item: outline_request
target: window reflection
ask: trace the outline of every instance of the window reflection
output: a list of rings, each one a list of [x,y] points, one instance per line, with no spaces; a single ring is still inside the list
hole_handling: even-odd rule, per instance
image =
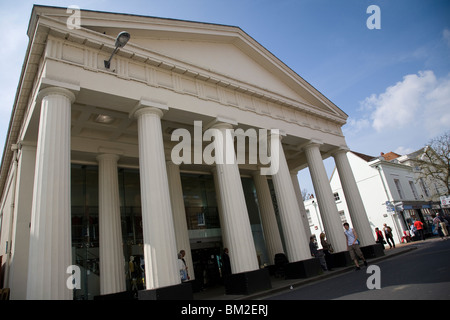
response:
[[[74,290],[74,299],[93,299],[94,296],[100,294],[99,283],[100,272],[99,269],[99,235],[98,212],[98,168],[94,166],[71,165],[71,194],[72,228],[72,259],[74,264],[79,266],[81,271],[81,289]]]

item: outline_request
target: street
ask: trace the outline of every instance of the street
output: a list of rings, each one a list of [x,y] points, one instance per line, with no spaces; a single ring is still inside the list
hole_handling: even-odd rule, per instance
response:
[[[407,253],[378,262],[371,267],[370,260],[367,268],[363,266],[360,271],[352,271],[324,280],[307,285],[276,295],[265,298],[271,300],[380,300],[450,300],[450,240],[430,239],[425,241],[414,242],[411,246],[418,248]],[[369,289],[369,287],[374,288],[378,284],[379,289]]]

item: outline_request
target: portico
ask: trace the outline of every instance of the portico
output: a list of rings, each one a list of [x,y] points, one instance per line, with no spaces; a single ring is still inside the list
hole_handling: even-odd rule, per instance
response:
[[[98,276],[98,295],[113,294],[131,290],[129,257],[142,258],[142,298],[153,290],[170,289],[186,292],[177,267],[177,253],[183,249],[191,280],[195,281],[197,265],[192,253],[214,242],[216,249],[229,248],[233,275],[228,283],[234,285],[233,277],[257,278],[258,286],[244,290],[258,290],[271,285],[264,264],[273,264],[274,254],[285,253],[291,264],[310,260],[308,227],[298,193],[299,187],[296,173],[308,165],[317,195],[327,236],[337,251],[345,251],[342,228],[322,161],[329,156],[335,157],[340,175],[359,229],[367,228],[366,216],[358,213],[362,203],[345,154],[345,138],[340,130],[347,118],[346,114],[239,28],[235,27],[81,10],[82,24],[81,29],[68,29],[66,23],[68,16],[64,8],[34,6],[29,31],[30,45],[12,118],[0,175],[3,217],[2,234],[11,237],[13,245],[5,259],[12,299],[73,299],[73,289],[68,284],[67,267],[80,264],[81,270],[92,275],[82,286]],[[246,161],[237,163],[235,144],[222,145],[235,139],[229,132],[238,129],[279,129],[282,134],[269,142],[278,152],[270,158],[277,163],[275,171],[267,170],[272,164],[249,161],[251,140],[246,141]],[[182,184],[182,174],[194,174],[211,178],[214,204],[189,204],[187,196],[189,185]],[[192,161],[174,162],[171,154],[178,142],[172,134],[180,128],[192,135]],[[93,168],[95,182],[83,179],[82,196],[75,192],[74,166]],[[114,48],[114,37],[124,29],[131,34],[130,42],[113,57],[109,70],[103,66]],[[208,125],[202,130],[214,129],[227,139],[195,140],[198,121]],[[33,173],[33,188],[16,177],[26,172]],[[205,150],[216,159],[231,159],[231,162],[207,162],[203,157]],[[120,170],[132,170],[137,177],[129,182]],[[19,221],[29,221],[30,229],[20,228]],[[85,221],[79,232],[75,227],[77,219]],[[253,187],[243,187],[242,179],[248,179]],[[12,144],[19,146],[16,153],[9,150]],[[15,261],[27,264],[25,272]],[[208,221],[211,215],[219,221],[213,224]],[[74,206],[79,203],[80,212],[75,214]],[[269,180],[273,184],[274,195],[269,189]],[[195,229],[188,213],[195,217]],[[20,197],[20,205],[10,205]],[[5,231],[9,221],[12,232]],[[373,243],[368,237],[364,245]]]

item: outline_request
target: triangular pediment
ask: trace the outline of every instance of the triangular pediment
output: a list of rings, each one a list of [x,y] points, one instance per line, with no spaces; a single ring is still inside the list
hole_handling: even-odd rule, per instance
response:
[[[132,35],[129,43],[181,64],[186,68],[191,67],[211,73],[213,78],[240,86],[248,87],[252,91],[268,95],[277,100],[286,101],[290,104],[300,104],[313,113],[317,112],[345,123],[347,115],[296,73],[238,27],[144,16],[81,10],[81,27],[99,34],[115,38],[119,32],[126,30]],[[40,15],[46,16],[65,22],[70,14],[64,9],[60,8],[36,6],[35,10],[41,10]]]

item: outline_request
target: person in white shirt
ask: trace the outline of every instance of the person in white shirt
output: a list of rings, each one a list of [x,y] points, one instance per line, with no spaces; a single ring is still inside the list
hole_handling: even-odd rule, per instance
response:
[[[358,261],[358,257],[363,260],[365,266],[367,266],[367,263],[361,250],[360,251],[359,242],[355,229],[350,228],[348,223],[344,223],[344,232],[346,237],[347,243],[347,248],[350,254],[351,259],[355,262],[356,267],[355,270],[360,270],[360,267]]]

